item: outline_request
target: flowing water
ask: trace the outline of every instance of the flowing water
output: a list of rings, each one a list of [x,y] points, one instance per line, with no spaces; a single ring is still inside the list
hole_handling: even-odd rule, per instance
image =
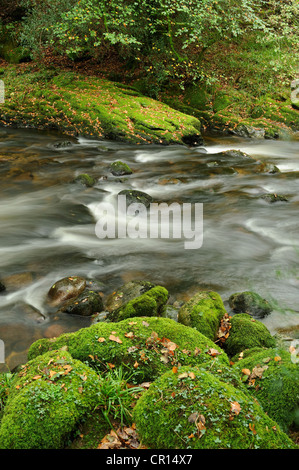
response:
[[[28,347],[35,340],[42,337],[51,337],[89,325],[90,319],[51,311],[46,301],[47,293],[52,284],[63,277],[77,275],[98,281],[104,297],[131,279],[149,280],[166,287],[170,294],[170,302],[187,300],[200,289],[212,289],[220,294],[226,305],[230,294],[247,290],[256,291],[274,305],[272,313],[262,320],[273,334],[283,327],[291,338],[298,338],[299,320],[299,192],[299,141],[252,140],[235,137],[205,136],[203,148],[191,148],[180,146],[145,146],[94,140],[66,138],[54,132],[0,129],[0,224],[0,279],[7,287],[0,295],[0,337],[5,346],[6,367],[12,368],[25,361]],[[134,189],[149,193],[157,202],[203,203],[203,245],[197,249],[185,249],[183,238],[131,238],[99,239],[95,233],[99,202],[115,203],[117,194],[123,189]],[[125,161],[134,172],[131,176],[115,177],[109,172],[109,165],[116,160]],[[72,181],[81,173],[87,173],[96,178],[97,184],[90,188]],[[271,203],[260,197],[268,192],[286,196],[287,201]],[[237,148],[256,159],[227,156],[221,152]],[[260,164],[274,164],[281,172],[270,172]]]

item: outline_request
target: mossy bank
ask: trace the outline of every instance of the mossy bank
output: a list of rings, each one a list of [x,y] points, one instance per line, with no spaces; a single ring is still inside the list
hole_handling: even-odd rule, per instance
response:
[[[39,68],[35,65],[25,64],[16,65],[6,64],[1,69],[0,77],[5,86],[5,101],[0,106],[0,126],[29,127],[40,129],[54,129],[69,135],[78,135],[95,138],[122,141],[137,144],[184,144],[197,145],[203,142],[200,134],[201,124],[198,118],[184,114],[164,104],[143,95],[135,89],[126,85],[112,82],[95,76],[80,74],[74,71],[65,71],[54,68]]]

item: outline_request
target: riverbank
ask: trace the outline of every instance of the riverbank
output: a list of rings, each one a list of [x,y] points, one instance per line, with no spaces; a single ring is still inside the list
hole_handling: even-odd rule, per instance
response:
[[[291,88],[284,86],[281,90],[275,89],[273,94],[268,93],[256,98],[247,91],[227,83],[217,88],[200,85],[193,85],[183,91],[179,89],[177,84],[173,83],[155,99],[150,97],[149,84],[138,77],[126,78],[122,81],[114,81],[115,77],[120,80],[120,74],[101,69],[88,72],[82,67],[67,68],[51,65],[40,66],[35,63],[8,64],[3,62],[0,66],[0,79],[5,83],[5,101],[0,107],[0,126],[25,127],[40,129],[55,129],[67,135],[91,137],[142,144],[150,143],[167,145],[171,144],[202,145],[202,133],[206,131],[257,139],[279,139],[286,140],[299,139],[299,111],[291,105]]]
[[[124,84],[116,83],[94,76],[53,68],[40,68],[35,64],[5,65],[0,69],[0,77],[5,86],[5,101],[0,107],[0,122],[2,126],[19,127],[26,127],[38,129],[54,129],[66,135],[79,136],[128,142],[136,144],[180,144],[199,145],[202,141],[200,132],[201,124],[198,118],[184,114],[164,104],[143,95],[133,88]]]

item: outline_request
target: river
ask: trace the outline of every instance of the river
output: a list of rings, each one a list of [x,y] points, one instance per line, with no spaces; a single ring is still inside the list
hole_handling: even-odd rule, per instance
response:
[[[98,281],[103,298],[131,279],[149,280],[168,288],[171,302],[183,302],[201,289],[212,289],[220,294],[226,305],[230,294],[247,290],[255,291],[274,304],[272,313],[262,320],[273,334],[283,328],[291,338],[299,338],[299,193],[299,141],[252,140],[231,136],[204,136],[204,146],[197,148],[178,146],[137,145],[62,136],[54,132],[42,132],[25,129],[1,129],[0,134],[0,224],[0,278],[7,288],[0,294],[0,338],[5,346],[6,367],[12,368],[26,361],[26,352],[31,343],[40,337],[51,337],[89,325],[90,319],[50,311],[46,300],[47,292],[53,283],[66,276],[81,276]],[[184,238],[131,238],[99,239],[95,232],[99,204],[103,202],[115,203],[117,194],[123,189],[134,189],[149,193],[157,202],[203,203],[203,243],[199,249],[185,249]],[[117,159],[126,162],[134,172],[131,176],[115,177],[109,171],[110,164]],[[96,185],[89,188],[74,182],[75,177],[85,172],[97,179]],[[238,149],[256,159],[232,157],[221,153],[231,149]],[[270,193],[284,195],[288,200],[270,203],[260,196]],[[262,164],[276,165],[280,172],[270,172]]]

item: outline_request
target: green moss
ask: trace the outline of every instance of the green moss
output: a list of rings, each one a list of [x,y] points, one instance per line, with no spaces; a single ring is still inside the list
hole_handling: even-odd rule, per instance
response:
[[[96,407],[99,390],[99,382],[96,373],[78,360],[74,360],[67,351],[51,351],[27,363],[15,377],[11,384],[8,397],[0,427],[0,449],[55,449],[64,447],[66,440],[81,418]]]
[[[134,409],[134,418],[142,443],[150,448],[167,449],[257,449],[291,449],[296,447],[286,434],[282,432],[277,424],[266,415],[260,406],[241,391],[215,377],[209,372],[189,367],[183,367],[176,373],[171,371],[158,378],[139,399]]]
[[[292,357],[290,353],[282,349],[273,348],[261,349],[256,348],[245,351],[243,359],[236,362],[233,367],[239,374],[241,378],[247,386],[250,393],[258,399],[265,412],[280,425],[283,430],[287,432],[292,427],[299,429],[298,422],[296,424],[296,418],[299,412],[299,397],[298,393],[299,377],[299,372],[298,363],[292,361]]]
[[[231,357],[247,349],[258,347],[263,347],[270,348],[275,346],[275,340],[265,325],[261,322],[252,318],[249,314],[236,314],[230,319],[231,327],[228,338],[226,340],[223,346],[228,355]]]
[[[225,353],[210,340],[192,328],[184,326],[170,319],[159,317],[135,317],[116,323],[99,323],[72,333],[64,334],[55,339],[41,339],[32,344],[27,355],[31,359],[52,349],[66,348],[73,357],[82,361],[87,361],[93,366],[105,370],[108,363],[118,366],[123,365],[135,371],[134,379],[136,383],[148,380],[153,380],[167,370],[179,364],[213,364],[216,356],[218,364],[228,365],[229,361]]]
[[[169,296],[168,291],[164,287],[160,286],[156,286],[140,296],[136,298],[131,300],[122,306],[118,309],[113,311],[109,316],[109,320],[115,321],[119,321],[124,320],[131,317],[142,316],[146,316],[153,317],[158,316],[162,313],[167,301]]]
[[[216,338],[218,329],[220,325],[221,318],[225,315],[226,311],[221,298],[218,293],[211,291],[204,291],[198,293],[182,306],[178,315],[178,321],[183,324],[195,328],[200,332],[209,338],[214,341]]]

